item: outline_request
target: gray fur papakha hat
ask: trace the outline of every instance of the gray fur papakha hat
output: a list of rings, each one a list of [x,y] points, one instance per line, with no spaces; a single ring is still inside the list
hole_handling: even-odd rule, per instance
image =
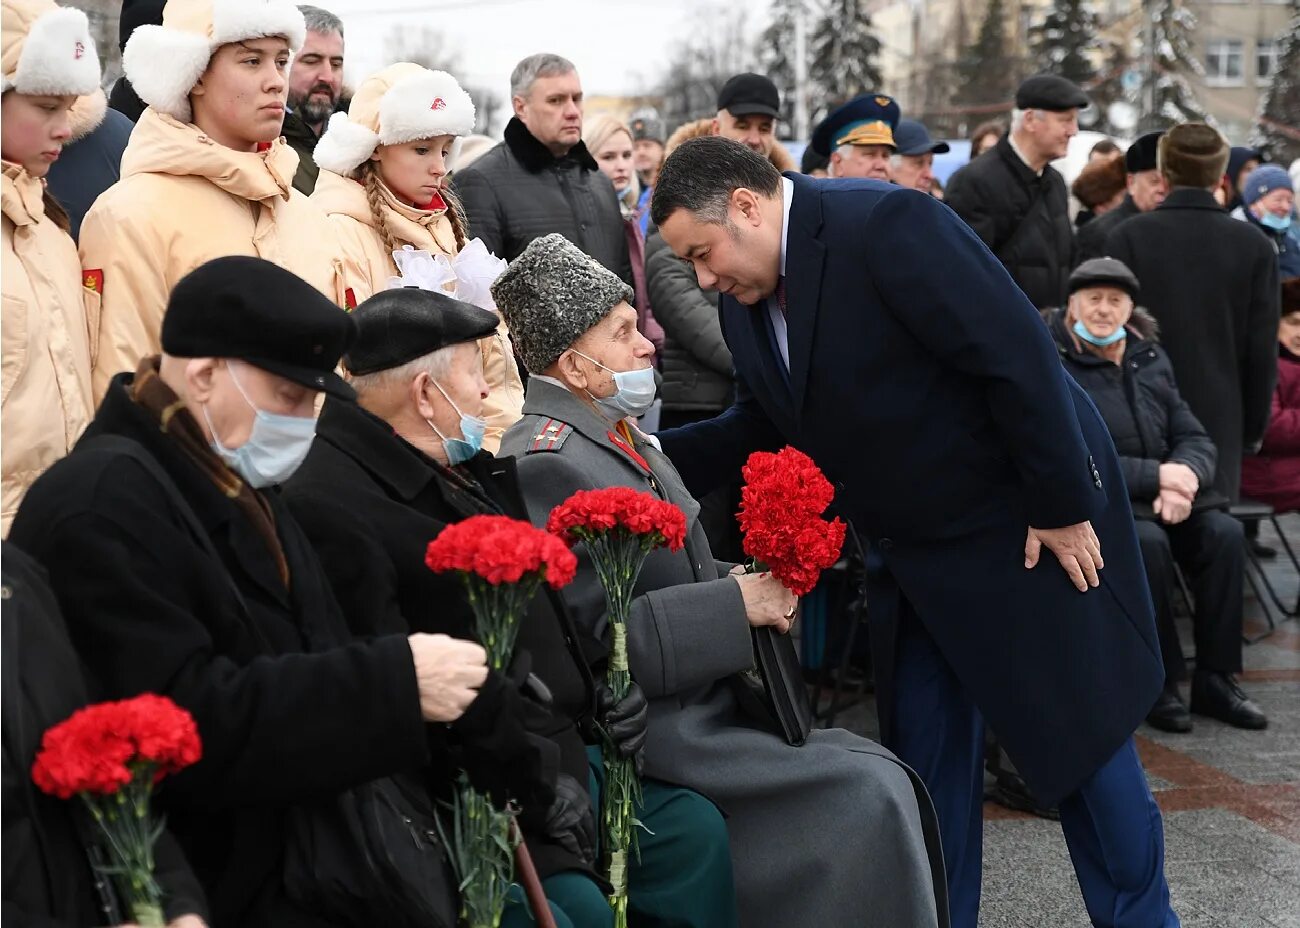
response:
[[[632,300],[634,291],[619,278],[557,232],[533,240],[491,286],[492,297],[506,322],[517,350],[529,373],[536,374],[544,371],[585,332],[600,321],[620,302]]]

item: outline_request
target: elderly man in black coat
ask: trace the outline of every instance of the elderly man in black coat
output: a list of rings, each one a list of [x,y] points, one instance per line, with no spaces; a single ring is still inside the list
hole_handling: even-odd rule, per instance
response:
[[[1143,135],[1134,141],[1125,153],[1125,167],[1127,174],[1127,193],[1120,206],[1087,223],[1078,230],[1075,261],[1080,262],[1105,256],[1108,235],[1127,219],[1153,210],[1163,202],[1167,192],[1164,176],[1158,169],[1156,159],[1159,138],[1165,133],[1161,130]]]
[[[1144,305],[1160,324],[1163,343],[1184,398],[1219,450],[1214,488],[1233,503],[1239,499],[1242,455],[1258,451],[1266,429],[1277,371],[1277,333],[1280,298],[1277,257],[1271,243],[1255,228],[1230,218],[1211,193],[1218,185],[1228,161],[1229,146],[1218,131],[1202,123],[1188,123],[1173,128],[1158,142],[1158,162],[1170,191],[1160,207],[1125,222],[1108,235],[1105,253],[1124,262],[1141,284]]]
[[[1139,282],[1121,261],[1102,257],[1085,262],[1070,276],[1068,307],[1049,314],[1049,324],[1067,370],[1088,393],[1105,420],[1116,446],[1137,523],[1138,536],[1154,603],[1166,676],[1165,687],[1148,717],[1149,724],[1167,731],[1190,732],[1193,722],[1177,688],[1187,671],[1173,616],[1170,596],[1176,563],[1189,574],[1195,598],[1196,669],[1192,685],[1192,711],[1241,728],[1264,729],[1267,718],[1241,690],[1233,677],[1242,667],[1243,578],[1246,564],[1242,525],[1222,510],[1227,500],[1211,487],[1217,456],[1214,444],[1179,394],[1170,361],[1158,343],[1155,319],[1134,304]]]
[[[1032,303],[1039,308],[1059,305],[1073,260],[1075,243],[1064,179],[1049,163],[1066,155],[1070,139],[1078,133],[1077,112],[1089,103],[1086,95],[1073,83],[1057,75],[1038,75],[1023,81],[1016,93],[1011,132],[951,177],[944,200],[976,233],[1003,264]]]
[[[192,713],[203,741],[203,758],[169,781],[160,797],[169,822],[210,898],[215,926],[314,928],[342,924],[321,884],[288,888],[285,859],[318,803],[331,803],[345,790],[426,765],[447,724],[475,714],[480,690],[501,686],[477,643],[420,633],[353,642],[315,553],[283,502],[267,489],[289,477],[311,448],[319,392],[345,400],[353,394],[333,370],[354,332],[353,320],[301,279],[260,258],[226,257],[205,264],[182,280],[172,294],[161,332],[163,355],[143,359],[136,373],[115,376],[95,418],[75,450],[36,481],[14,521],[10,538],[45,566],[78,652],[111,698],[157,691]],[[536,753],[521,749],[504,767],[525,789],[536,781]]]
[[[353,631],[360,636],[437,632],[472,638],[475,624],[467,593],[458,576],[430,572],[423,559],[428,543],[448,525],[482,513],[527,519],[512,457],[495,458],[481,449],[481,407],[487,392],[477,340],[495,331],[499,319],[491,312],[438,293],[408,288],[380,291],[352,312],[359,335],[342,360],[358,393],[358,403],[326,399],[312,452],[285,488],[285,498],[318,551]],[[575,926],[597,926],[612,917],[602,886],[594,874],[596,821],[588,792],[588,742],[599,744],[596,718],[629,756],[639,756],[646,738],[648,706],[638,686],[619,704],[602,682],[594,687],[588,662],[606,653],[601,644],[577,630],[559,594],[544,584],[520,624],[512,677],[530,677],[528,688],[550,705],[514,698],[502,708],[525,719],[530,732],[547,747],[546,781],[555,784],[555,803],[522,807],[520,825],[549,900]],[[699,794],[646,780],[640,817],[647,825],[630,876],[632,917],[645,926],[724,928],[736,921],[726,827],[718,810]],[[528,916],[512,903],[503,926],[524,925]]]
[[[581,140],[583,92],[574,64],[556,54],[537,54],[518,62],[511,76],[511,90],[514,116],[506,126],[503,141],[454,177],[453,182],[475,236],[482,239],[490,252],[511,261],[533,240],[549,233],[560,233],[632,286],[633,277],[621,211],[613,188]]]

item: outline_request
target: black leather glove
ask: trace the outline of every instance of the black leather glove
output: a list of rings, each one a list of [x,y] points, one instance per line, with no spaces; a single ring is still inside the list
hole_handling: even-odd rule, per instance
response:
[[[489,670],[487,679],[462,717],[451,725],[453,759],[467,774],[475,788],[489,795],[499,808],[512,798],[526,808],[548,808],[554,800],[553,780],[558,764],[558,747],[546,739],[530,734],[525,725],[527,714],[536,708],[520,691],[521,681]]]
[[[561,773],[557,778],[554,801],[547,811],[540,832],[591,867],[596,864],[596,825],[589,793],[586,786],[567,774]]]
[[[597,712],[599,723],[609,739],[613,741],[622,756],[633,759],[638,777],[642,771],[644,763],[644,746],[647,734],[648,704],[640,687],[634,681],[623,700],[617,700],[606,682],[602,681],[596,684]]]

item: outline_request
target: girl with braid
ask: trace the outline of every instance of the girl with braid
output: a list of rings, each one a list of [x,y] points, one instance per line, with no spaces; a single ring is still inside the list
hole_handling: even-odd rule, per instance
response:
[[[312,200],[327,213],[340,242],[348,309],[390,286],[399,274],[409,280],[393,253],[422,252],[434,257],[420,262],[425,269],[438,268],[432,287],[476,302],[464,294],[469,282],[456,279],[472,269],[457,257],[471,240],[462,209],[446,184],[448,159],[458,139],[473,132],[476,113],[471,99],[450,74],[400,62],[371,75],[359,87],[347,112],[333,115],[313,154],[321,172]],[[508,331],[501,321],[495,334],[479,341],[489,393],[483,414],[488,424],[482,447],[495,454],[503,432],[522,416],[523,389]],[[485,262],[475,260],[474,273],[481,274]],[[486,286],[473,287],[485,295]]]

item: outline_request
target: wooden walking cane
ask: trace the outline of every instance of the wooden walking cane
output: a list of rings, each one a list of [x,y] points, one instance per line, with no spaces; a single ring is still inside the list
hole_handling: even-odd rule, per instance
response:
[[[516,820],[511,819],[511,836],[515,846],[516,871],[524,889],[529,906],[533,914],[535,923],[541,928],[558,928],[548,905],[538,874],[523,839]]]

